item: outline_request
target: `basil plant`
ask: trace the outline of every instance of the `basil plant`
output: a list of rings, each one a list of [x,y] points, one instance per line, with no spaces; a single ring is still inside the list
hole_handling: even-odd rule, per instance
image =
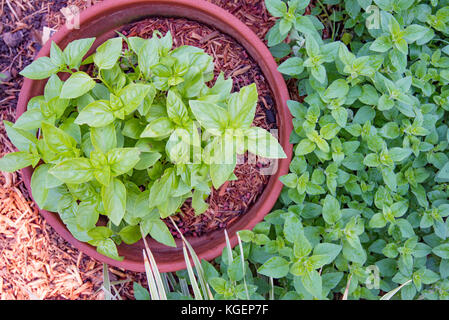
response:
[[[208,207],[206,199],[213,187],[217,189],[226,181],[237,179],[233,172],[237,162],[237,155],[248,151],[262,157],[275,159],[287,157],[275,137],[262,128],[251,126],[254,119],[258,96],[255,84],[244,87],[238,92],[231,93],[233,81],[220,74],[212,87],[205,84],[214,78],[213,58],[200,49],[192,46],[182,46],[172,50],[172,36],[155,31],[151,39],[122,36],[110,39],[98,47],[95,53],[82,60],[94,43],[95,38],[75,40],[61,50],[56,43],[52,42],[50,57],[41,57],[25,68],[20,74],[31,79],[48,79],[43,95],[32,98],[28,103],[27,110],[15,123],[4,121],[8,136],[19,151],[5,155],[0,161],[0,170],[10,172],[29,166],[34,168],[31,183],[33,198],[40,208],[57,213],[75,238],[97,247],[97,251],[114,259],[120,260],[116,246],[122,242],[132,244],[148,234],[157,241],[169,246],[176,246],[173,237],[162,219],[179,212],[182,205],[189,197],[196,214],[202,214]],[[108,218],[107,226],[97,226],[101,215]]]

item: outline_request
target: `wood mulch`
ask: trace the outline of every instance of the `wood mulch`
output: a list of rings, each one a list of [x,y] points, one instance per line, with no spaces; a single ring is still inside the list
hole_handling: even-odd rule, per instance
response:
[[[154,30],[158,30],[165,35],[169,30],[172,35],[174,46],[190,45],[201,48],[214,58],[215,78],[212,85],[221,71],[226,78],[232,78],[234,82],[233,91],[237,91],[244,86],[255,83],[259,94],[259,100],[253,125],[269,130],[277,128],[274,97],[258,65],[248,54],[245,49],[232,38],[211,27],[187,19],[167,18],[151,18],[123,27],[121,31],[124,35],[131,37],[136,36],[147,38],[152,36]],[[259,159],[249,162],[247,153],[242,159],[242,163],[237,165],[235,172],[238,179],[225,184],[218,190],[212,189],[211,193],[207,200],[209,207],[202,215],[196,215],[191,205],[191,201],[186,201],[181,208],[181,212],[172,218],[184,235],[200,236],[208,232],[227,227],[240,216],[246,213],[257,200],[268,182],[269,176],[260,172],[271,164],[267,159]],[[168,218],[164,220],[174,236],[181,237]]]
[[[102,284],[102,264],[81,253],[61,238],[45,221],[39,214],[24,186],[20,173],[2,173],[0,179],[0,299],[103,299],[104,295],[100,288]],[[75,5],[82,9],[101,1],[95,0],[71,0],[67,1],[57,0],[0,0],[0,72],[6,75],[6,79],[0,81],[0,120],[13,120],[18,96],[23,80],[17,73],[32,61],[46,38],[49,30],[57,30],[65,21],[64,15],[59,10],[69,5]],[[244,22],[262,39],[274,22],[274,18],[270,18],[266,11],[263,0],[210,0],[214,3],[228,10]],[[145,274],[130,272],[109,266],[111,281],[129,280],[116,286],[119,294],[126,300],[133,297],[132,281],[136,281],[145,286]],[[6,136],[2,121],[0,121],[0,156],[15,150]],[[44,27],[51,28],[44,31]]]

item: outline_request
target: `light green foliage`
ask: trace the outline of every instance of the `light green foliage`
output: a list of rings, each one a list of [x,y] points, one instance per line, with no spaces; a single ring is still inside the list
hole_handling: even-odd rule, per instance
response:
[[[122,242],[133,244],[141,238],[140,226],[143,233],[168,246],[176,246],[173,237],[162,219],[177,213],[185,200],[192,197],[192,206],[198,215],[209,208],[205,201],[213,185],[217,190],[224,182],[232,178],[237,155],[248,151],[266,158],[286,158],[285,154],[278,142],[269,132],[261,128],[252,127],[258,96],[255,84],[244,87],[238,92],[231,93],[233,82],[220,74],[212,88],[205,84],[213,79],[213,59],[202,50],[191,46],[182,46],[172,50],[172,35],[155,31],[151,39],[118,37],[110,39],[97,48],[95,53],[83,60],[95,39],[82,39],[71,42],[63,51],[53,42],[50,57],[39,58],[20,73],[31,79],[48,79],[43,95],[31,99],[27,110],[15,123],[4,122],[9,137],[19,150],[0,159],[0,170],[12,172],[31,165],[36,168],[31,181],[34,199],[42,209],[59,212],[61,218],[76,239],[95,245],[99,252],[112,258],[119,259],[116,246]],[[80,70],[81,65],[94,64],[94,71],[90,74]],[[100,215],[108,218],[107,226],[96,227]],[[58,77],[59,72],[70,73],[64,82]],[[123,50],[123,40],[129,45]],[[37,166],[40,160],[45,163]]]
[[[271,14],[280,19],[267,35],[274,56],[287,58],[278,68],[288,78],[296,78],[300,95],[306,96],[303,103],[289,101],[288,105],[293,117],[294,131],[289,139],[295,144],[295,156],[290,166],[290,173],[280,178],[285,186],[280,199],[283,208],[270,213],[264,220],[271,225],[264,243],[258,243],[255,232],[245,235],[244,240],[251,244],[250,261],[260,265],[258,273],[281,279],[285,295],[292,289],[302,299],[317,298],[321,299],[332,298],[335,293],[344,293],[349,277],[348,299],[379,299],[381,290],[387,292],[405,284],[393,298],[412,299],[448,299],[448,273],[449,206],[448,125],[448,85],[449,59],[445,40],[449,33],[448,23],[449,1],[335,0],[319,1],[311,16],[302,16],[299,10],[291,18],[278,1],[265,1]],[[365,10],[370,4],[379,7],[378,27],[368,29],[364,20],[370,16]],[[314,20],[314,30],[305,27],[306,23],[291,24],[286,35],[280,31],[281,22],[286,19],[299,21]],[[321,22],[331,29],[331,39],[321,40],[322,24],[315,19],[319,15],[327,17]],[[288,8],[303,1],[287,1]],[[287,45],[281,42],[288,34],[291,40]],[[378,276],[377,286],[373,285],[375,279],[374,268]],[[328,282],[335,274],[335,281]]]

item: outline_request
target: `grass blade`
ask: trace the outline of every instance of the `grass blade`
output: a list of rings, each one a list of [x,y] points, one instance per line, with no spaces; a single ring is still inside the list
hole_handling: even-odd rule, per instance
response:
[[[194,294],[196,300],[203,300],[200,289],[199,288],[192,268],[187,250],[185,245],[183,242],[183,251],[186,263],[186,265],[191,284]]]
[[[159,295],[153,273],[150,264],[146,255],[145,250],[142,250],[143,252],[145,269],[149,290],[151,297],[152,300],[160,300]]]
[[[165,292],[170,292],[170,288],[167,275],[166,273],[163,273],[161,274],[162,278],[162,282],[164,287]]]
[[[242,265],[243,275],[244,286],[246,294],[248,300],[250,300],[250,298],[246,281],[246,270],[244,260],[243,246],[239,235],[237,232],[237,237],[240,250],[241,256]],[[225,231],[226,233],[226,230]]]
[[[233,261],[232,250],[230,242],[226,228],[224,231],[226,240],[227,253],[228,259],[228,265],[230,265]]]
[[[270,277],[270,284],[271,286],[270,295],[269,299],[272,300],[274,300],[274,282],[272,277]]]
[[[187,282],[184,278],[181,278],[179,284],[180,282],[181,291],[183,296],[190,296],[190,293]]]
[[[352,275],[351,273],[348,279],[346,287],[343,295],[342,300],[347,300],[348,298],[349,289],[351,281]]]
[[[105,300],[113,300],[114,296],[111,292],[111,285],[109,276],[108,265],[104,263],[103,264],[103,283],[102,287],[104,294]]]
[[[176,225],[171,217],[169,217],[176,230],[177,230],[181,237],[183,241],[183,243],[187,248],[191,256],[195,266],[203,295],[204,298],[208,297],[211,300],[213,300],[213,297],[205,277],[205,274],[200,261],[198,257],[193,248],[180,231],[177,225]],[[186,260],[186,265],[190,264],[190,260],[188,264]]]
[[[155,280],[159,298],[161,300],[167,300],[165,289],[163,284],[162,279],[155,260],[153,255],[150,249],[143,233],[141,228],[142,237],[150,264],[151,269]]]
[[[381,297],[380,300],[389,300],[399,291],[405,286],[409,284],[412,280],[410,279],[403,284],[396,288],[390,291]]]

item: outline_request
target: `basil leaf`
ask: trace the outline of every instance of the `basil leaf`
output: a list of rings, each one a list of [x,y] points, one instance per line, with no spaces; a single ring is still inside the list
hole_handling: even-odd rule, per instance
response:
[[[127,193],[126,188],[123,184],[118,178],[113,178],[110,182],[108,186],[102,187],[101,194],[105,210],[107,215],[114,225],[118,226],[122,220],[125,214],[126,206],[126,195]]]
[[[255,112],[257,104],[258,96],[256,85],[252,83],[252,85],[241,88],[238,94],[231,95],[228,106],[228,110],[230,119],[230,123],[231,127],[240,129],[245,128],[250,126],[255,116]]]
[[[30,165],[35,166],[40,159],[34,155],[23,151],[6,154],[4,157],[0,158],[0,171],[9,172],[14,172],[23,168],[30,166]]]
[[[59,70],[59,67],[53,63],[51,59],[47,57],[41,57],[34,61],[20,72],[20,75],[30,79],[37,80],[46,79]]]
[[[201,126],[208,130],[212,133],[220,132],[227,127],[229,121],[228,118],[228,114],[226,110],[215,104],[196,100],[190,100],[189,103],[191,109],[196,119],[200,122]]]
[[[111,69],[117,62],[121,54],[122,50],[122,38],[118,37],[108,40],[98,47],[94,56],[93,60],[99,69]]]
[[[147,219],[142,222],[142,228],[145,234],[150,234],[151,237],[157,241],[171,247],[176,247],[176,244],[172,235],[165,223],[159,219]]]
[[[252,127],[245,130],[244,133],[248,140],[248,144],[247,147],[248,151],[256,155],[267,158],[285,158],[287,157],[281,146],[275,137],[267,131],[259,127]]]
[[[62,161],[48,171],[57,178],[65,183],[74,184],[81,184],[89,181],[94,179],[93,168],[89,160],[85,158],[75,158]]]
[[[111,169],[111,173],[115,176],[121,175],[129,171],[139,162],[140,158],[140,150],[137,148],[117,148],[110,150],[107,154],[107,161]]]
[[[81,63],[83,58],[87,53],[91,47],[95,40],[95,38],[87,38],[85,39],[75,40],[69,43],[66,47],[63,52],[65,61],[68,66],[72,69],[78,69]]]
[[[117,138],[114,124],[111,123],[107,125],[102,127],[93,127],[91,130],[90,137],[93,145],[96,149],[106,153],[117,146]]]
[[[120,91],[118,95],[122,101],[124,106],[125,116],[136,110],[138,106],[142,103],[145,97],[149,94],[150,90],[152,90],[152,86],[147,85],[143,84],[130,84],[124,88]]]
[[[3,121],[8,137],[15,146],[21,151],[30,151],[32,147],[36,145],[37,141],[36,136],[29,132],[19,128],[16,128],[14,124],[5,120]]]
[[[91,103],[81,110],[74,122],[80,125],[83,124],[87,124],[92,127],[102,127],[108,125],[114,121],[114,116],[112,110],[110,109],[109,102],[104,100],[98,100]]]
[[[95,82],[87,73],[80,71],[72,74],[69,78],[64,84],[61,91],[60,97],[66,99],[70,99],[77,98],[85,94],[94,88]]]

